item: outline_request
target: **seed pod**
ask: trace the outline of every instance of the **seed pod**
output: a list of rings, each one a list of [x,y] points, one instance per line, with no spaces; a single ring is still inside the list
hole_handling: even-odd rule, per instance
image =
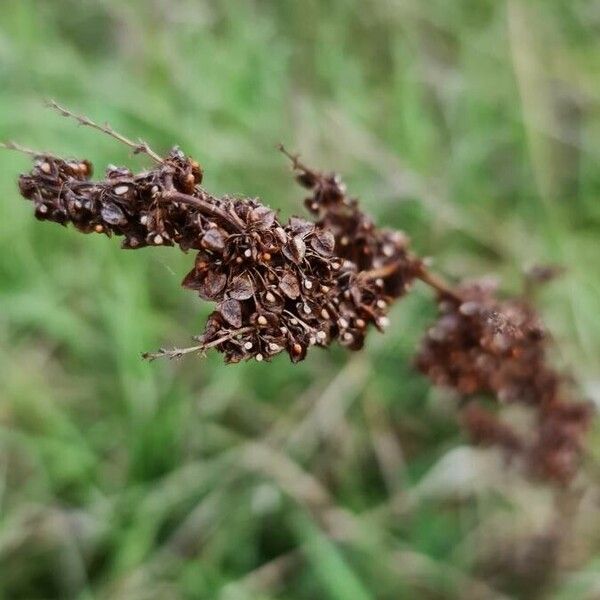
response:
[[[279,287],[286,296],[291,299],[295,299],[299,297],[300,293],[300,288],[298,280],[296,276],[290,271],[285,271],[281,277],[279,281]]]
[[[233,299],[229,299],[219,303],[218,310],[224,319],[224,320],[235,328],[241,328],[242,324],[242,316],[241,305],[239,301]]]
[[[250,280],[245,276],[238,276],[232,280],[228,287],[228,293],[230,297],[239,300],[245,300],[251,298],[254,293],[254,289]]]

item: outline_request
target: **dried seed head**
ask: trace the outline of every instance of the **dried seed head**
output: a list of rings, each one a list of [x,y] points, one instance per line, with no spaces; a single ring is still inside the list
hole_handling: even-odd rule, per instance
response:
[[[587,404],[578,400],[570,400],[570,386],[568,381],[548,364],[546,349],[548,342],[537,314],[529,304],[519,299],[500,301],[495,296],[495,290],[484,281],[464,285],[458,290],[463,302],[444,298],[439,301],[440,315],[436,324],[428,330],[417,356],[417,367],[437,384],[452,388],[466,396],[490,394],[500,403],[523,403],[537,414],[538,428],[528,436],[519,435],[487,410],[472,403],[464,419],[465,426],[476,443],[499,445],[511,454],[519,454],[534,474],[564,483],[574,476],[581,454],[581,437],[587,429],[591,413]]]

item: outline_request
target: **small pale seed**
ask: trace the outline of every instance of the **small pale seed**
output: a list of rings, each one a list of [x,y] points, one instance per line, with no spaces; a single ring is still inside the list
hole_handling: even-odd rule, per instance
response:
[[[387,317],[383,316],[377,320],[377,324],[382,328],[386,328],[389,324],[389,320]]]
[[[128,192],[129,188],[129,187],[125,185],[116,186],[113,190],[114,193],[119,196],[124,195]]]

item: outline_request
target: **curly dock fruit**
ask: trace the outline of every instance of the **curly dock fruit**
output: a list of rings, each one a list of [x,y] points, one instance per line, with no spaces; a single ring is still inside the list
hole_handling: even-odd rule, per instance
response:
[[[11,142],[2,145],[34,157],[33,169],[19,178],[21,195],[33,203],[37,219],[72,225],[82,232],[122,237],[125,250],[154,246],[178,246],[183,252],[196,251],[195,263],[181,284],[215,306],[196,345],[144,354],[144,358],[173,357],[215,349],[230,363],[246,360],[267,361],[285,351],[294,363],[303,360],[312,346],[326,348],[336,341],[351,350],[361,350],[369,329],[385,330],[390,306],[410,290],[416,278],[437,291],[439,316],[424,338],[415,364],[436,385],[451,389],[468,400],[462,412],[462,424],[475,443],[499,446],[511,458],[518,457],[535,476],[565,484],[573,478],[581,461],[584,435],[592,415],[588,404],[574,398],[573,384],[550,365],[547,354],[549,338],[535,309],[522,298],[499,300],[495,289],[484,282],[467,283],[454,288],[426,268],[425,262],[411,252],[405,232],[380,228],[361,209],[358,200],[349,197],[339,176],[311,170],[281,147],[281,151],[289,157],[298,183],[310,193],[304,202],[312,220],[295,217],[285,221],[257,199],[212,195],[200,186],[204,176],[199,164],[176,147],[163,157],[142,141],[133,142],[106,125],[99,125],[52,102],[49,106],[80,124],[101,131],[154,161],[151,169],[135,174],[126,167],[108,166],[104,179],[92,180],[92,164],[87,160],[65,160],[48,153],[38,153]],[[520,402],[534,413],[536,425],[526,436],[501,419],[501,407]],[[531,273],[528,285],[553,278],[554,268]]]
[[[588,428],[592,413],[590,404],[573,398],[573,386],[566,377],[551,366],[546,355],[549,339],[534,308],[523,299],[498,300],[494,286],[482,281],[462,285],[458,290],[462,301],[439,295],[439,319],[426,333],[416,360],[417,367],[437,385],[453,389],[462,395],[473,399],[464,412],[464,424],[475,443],[501,446],[511,456],[520,456],[531,470],[544,478],[566,483],[576,473],[582,448],[582,436]],[[519,403],[533,411],[537,426],[532,435],[521,436],[496,415],[475,403],[475,398],[490,396],[501,406]]]
[[[267,360],[286,350],[293,363],[303,359],[311,345],[325,347],[336,341],[353,350],[361,349],[370,325],[382,331],[387,325],[387,312],[392,301],[404,293],[419,272],[420,262],[407,253],[407,237],[397,232],[379,232],[362,213],[355,210],[356,227],[364,230],[356,249],[361,257],[357,260],[328,218],[312,222],[295,216],[283,223],[275,212],[254,199],[213,196],[200,187],[203,175],[198,163],[175,148],[162,158],[147,147],[129,143],[154,157],[154,168],[136,175],[124,167],[108,166],[104,180],[91,180],[92,166],[88,160],[64,160],[48,154],[35,155],[33,170],[19,178],[20,193],[34,204],[36,218],[75,226],[79,231],[123,237],[122,247],[130,250],[150,246],[178,246],[182,251],[197,250],[194,266],[181,285],[197,292],[202,299],[217,303],[197,346],[145,354],[146,358],[171,357],[212,348],[224,354],[227,363],[248,359]],[[100,128],[85,117],[74,117],[82,124]],[[59,107],[61,114],[69,116],[71,112]]]

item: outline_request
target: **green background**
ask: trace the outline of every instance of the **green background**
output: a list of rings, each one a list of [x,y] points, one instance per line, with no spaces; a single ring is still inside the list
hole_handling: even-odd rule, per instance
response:
[[[164,345],[185,345],[201,328],[211,307],[178,286],[194,258],[167,248],[122,252],[117,241],[37,222],[15,188],[17,174],[30,168],[27,157],[2,151],[0,163],[0,598],[214,599],[597,598],[600,593],[600,511],[597,462],[600,438],[592,431],[573,510],[550,489],[520,479],[491,452],[472,452],[457,426],[457,402],[447,394],[433,389],[410,367],[414,349],[435,312],[430,292],[420,285],[393,309],[389,333],[372,333],[363,353],[313,350],[305,362],[293,367],[283,356],[270,364],[223,365],[220,355],[144,364],[139,353]],[[556,340],[555,359],[576,375],[588,397],[598,398],[600,385],[600,3],[580,0],[277,0],[234,1],[2,0],[0,4],[0,139],[13,139],[34,148],[93,160],[99,174],[108,162],[142,168],[146,163],[109,138],[66,121],[42,106],[49,97],[133,137],[141,136],[162,152],[176,143],[202,163],[208,190],[257,196],[286,215],[302,213],[302,195],[275,144],[283,142],[316,168],[337,170],[378,222],[407,230],[418,253],[433,257],[435,268],[453,280],[490,274],[500,277],[507,292],[521,290],[523,269],[542,262],[565,265],[566,275],[540,292],[539,305]]]

